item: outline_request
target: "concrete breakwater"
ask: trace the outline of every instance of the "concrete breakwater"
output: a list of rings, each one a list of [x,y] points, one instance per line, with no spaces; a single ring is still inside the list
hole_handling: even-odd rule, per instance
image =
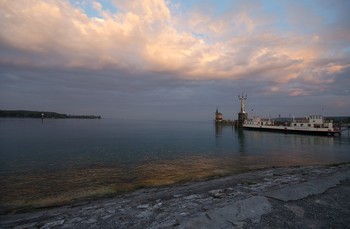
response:
[[[350,211],[348,207],[350,203],[350,198],[348,194],[350,189],[350,164],[341,164],[343,165],[275,168],[261,170],[217,179],[156,188],[142,189],[112,198],[80,203],[32,212],[7,214],[0,216],[0,228],[146,228],[245,228],[268,227],[325,227],[336,226],[340,227],[349,225]]]

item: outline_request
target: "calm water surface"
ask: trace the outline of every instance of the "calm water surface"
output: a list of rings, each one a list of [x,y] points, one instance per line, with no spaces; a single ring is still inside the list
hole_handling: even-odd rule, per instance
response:
[[[217,127],[211,122],[180,122],[130,121],[110,119],[92,120],[67,119],[57,120],[45,120],[43,125],[39,119],[0,119],[0,204],[3,211],[32,207],[40,207],[66,203],[73,201],[110,195],[143,187],[166,185],[184,181],[206,179],[212,177],[233,174],[248,170],[276,166],[327,164],[350,161],[350,138],[346,132],[340,137],[310,136],[287,134],[237,130],[229,126]]]

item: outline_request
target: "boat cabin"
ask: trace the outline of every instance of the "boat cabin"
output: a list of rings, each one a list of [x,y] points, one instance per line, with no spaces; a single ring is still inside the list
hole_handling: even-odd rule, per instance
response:
[[[290,126],[295,127],[303,127],[320,128],[333,128],[333,124],[332,120],[328,122],[325,122],[322,116],[323,115],[311,115],[311,116],[303,118],[293,118],[293,119]]]

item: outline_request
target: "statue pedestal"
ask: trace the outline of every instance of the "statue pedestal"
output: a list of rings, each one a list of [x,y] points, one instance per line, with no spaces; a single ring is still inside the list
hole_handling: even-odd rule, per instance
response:
[[[238,127],[242,127],[244,122],[248,117],[248,113],[243,112],[239,112],[241,113],[238,113]]]

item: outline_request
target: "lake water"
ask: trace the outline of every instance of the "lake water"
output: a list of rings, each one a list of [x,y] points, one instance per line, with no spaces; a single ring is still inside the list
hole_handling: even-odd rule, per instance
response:
[[[75,119],[45,120],[43,124],[40,119],[0,119],[0,202],[2,211],[25,208],[57,205],[74,201],[107,196],[144,187],[165,185],[194,180],[199,180],[238,173],[250,170],[275,166],[310,165],[350,162],[350,138],[347,131],[340,137],[313,136],[238,130],[229,126],[216,126],[211,122],[198,122],[130,121],[110,119],[92,120]]]

